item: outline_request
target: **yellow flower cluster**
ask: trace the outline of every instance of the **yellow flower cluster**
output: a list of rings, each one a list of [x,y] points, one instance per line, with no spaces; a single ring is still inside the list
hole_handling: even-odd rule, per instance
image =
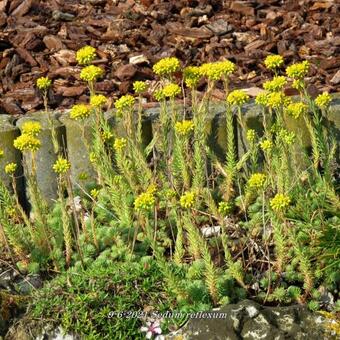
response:
[[[286,73],[290,78],[297,79],[301,79],[305,77],[308,73],[310,64],[309,63],[309,62],[305,60],[305,61],[298,63],[293,64],[287,67],[286,69]]]
[[[289,104],[286,110],[287,113],[294,118],[297,119],[301,116],[305,115],[307,113],[308,107],[305,103],[301,102],[297,102]]]
[[[16,211],[15,209],[11,207],[7,207],[5,211],[8,216],[10,217],[14,217],[16,215]]]
[[[121,97],[114,103],[115,108],[117,109],[117,113],[120,114],[125,110],[128,110],[133,108],[135,101],[134,97],[130,95],[125,95]]]
[[[107,98],[103,95],[100,94],[96,95],[92,95],[90,98],[90,105],[94,107],[100,107],[106,104],[107,100]]]
[[[84,46],[76,52],[76,58],[77,62],[81,65],[86,65],[91,63],[96,57],[96,49],[91,46]]]
[[[283,57],[279,55],[270,55],[265,58],[264,63],[266,67],[267,68],[271,70],[275,70],[275,69],[280,67],[283,65],[284,61]]]
[[[83,68],[80,73],[80,78],[85,81],[90,82],[92,82],[98,79],[104,75],[104,73],[103,69],[97,66],[93,65],[90,65]]]
[[[90,162],[92,163],[96,163],[97,159],[97,157],[95,153],[94,152],[90,152],[89,157]]]
[[[10,175],[14,174],[17,168],[17,164],[15,163],[8,163],[7,165],[6,163],[5,169],[4,167],[5,173]]]
[[[59,156],[55,163],[54,163],[53,167],[52,167],[55,172],[59,174],[63,174],[67,172],[70,168],[71,166],[70,162],[66,159],[60,156]]]
[[[231,105],[241,106],[242,105],[246,103],[249,99],[249,97],[244,91],[240,90],[235,90],[231,92],[230,92],[227,97],[227,102]]]
[[[249,178],[248,183],[247,182],[249,188],[254,189],[259,189],[263,188],[266,180],[266,175],[262,173],[254,173],[256,174],[251,174],[253,175]]]
[[[235,71],[235,64],[228,60],[223,60],[225,61],[220,61],[212,63],[207,63],[200,66],[201,74],[205,76],[210,80],[216,81],[221,79],[223,76],[227,76],[231,74],[231,73]]]
[[[262,92],[258,94],[255,99],[255,102],[257,105],[266,106],[268,102],[268,93],[266,92]]]
[[[146,191],[147,192],[153,195],[156,193],[157,189],[157,185],[154,183],[153,183],[149,185]]]
[[[139,94],[145,92],[147,90],[147,86],[148,87],[146,82],[142,81],[135,81],[133,84],[133,88],[135,92],[135,93]]]
[[[230,214],[233,209],[233,205],[231,203],[222,201],[220,203],[219,201],[218,211],[221,215],[225,216],[229,214]]]
[[[266,90],[270,92],[276,92],[282,90],[285,85],[287,82],[286,78],[283,76],[275,76],[272,80],[264,82],[263,87]]]
[[[70,114],[70,118],[73,119],[77,120],[78,119],[84,119],[89,117],[91,113],[90,108],[88,105],[82,104],[75,104],[71,109]]]
[[[272,92],[267,95],[267,106],[274,109],[278,109],[282,106],[288,106],[291,101],[291,99],[290,98],[285,96],[282,92]]]
[[[22,134],[22,135],[16,138],[13,143],[14,147],[21,151],[28,151],[35,152],[41,147],[41,143],[40,140],[33,136],[25,134]]]
[[[284,129],[281,129],[278,134],[281,140],[285,143],[289,145],[291,145],[294,141],[296,136],[294,132],[290,132]]]
[[[180,122],[176,122],[175,126],[175,130],[178,135],[185,136],[189,135],[190,132],[193,131],[194,127],[194,123],[190,120],[184,120]]]
[[[135,209],[140,211],[145,210],[149,210],[154,206],[155,202],[155,198],[153,194],[149,192],[146,192],[141,194],[135,199],[134,203]]]
[[[190,88],[195,88],[201,78],[202,74],[200,67],[194,66],[189,66],[185,68],[183,72],[185,84]]]
[[[179,60],[175,57],[167,57],[169,58],[164,58],[159,61],[153,66],[153,72],[159,76],[167,76],[179,70],[180,66],[180,64]]]
[[[94,199],[96,199],[97,198],[99,194],[99,190],[95,188],[91,190],[90,193],[91,197]]]
[[[41,132],[41,125],[39,122],[35,121],[26,121],[22,126],[22,133],[25,134],[35,137]]]
[[[165,97],[162,89],[157,89],[159,90],[154,91],[153,95],[154,97],[157,101],[161,101],[165,99]]]
[[[165,98],[173,98],[180,94],[181,93],[181,89],[178,85],[174,83],[170,83],[163,87],[162,91]]]
[[[4,152],[1,148],[0,151],[0,159],[4,156]]]
[[[127,144],[127,140],[124,138],[117,138],[116,140],[115,138],[114,145],[114,149],[117,151],[115,152],[120,152],[125,148]]]
[[[251,129],[248,129],[246,135],[247,140],[250,142],[254,142],[255,138],[256,138],[256,134],[255,130]]]
[[[180,205],[184,208],[189,208],[193,207],[195,200],[195,196],[196,196],[194,192],[187,192],[181,196],[180,201]]]
[[[296,79],[294,80],[293,80],[292,84],[292,88],[297,89],[295,90],[302,91],[304,89],[305,85],[304,81],[301,79]]]
[[[42,77],[38,78],[36,83],[38,88],[41,90],[46,90],[50,87],[52,83],[50,79],[47,77]]]
[[[104,141],[108,141],[112,138],[113,138],[114,135],[113,134],[111,131],[102,131],[102,133],[101,134]]]
[[[88,173],[84,172],[80,172],[82,173],[79,173],[78,178],[79,180],[83,181],[87,180],[89,176]]]
[[[315,103],[318,107],[322,109],[323,108],[327,108],[329,105],[332,99],[328,92],[323,92],[322,94],[318,95],[316,99],[315,98]]]
[[[260,148],[261,146],[262,150],[266,151],[270,151],[272,149],[273,145],[273,143],[269,140],[265,140],[260,143]]]
[[[284,194],[276,194],[274,198],[270,200],[270,205],[273,210],[278,212],[284,210],[288,207],[291,202],[291,201],[290,197]]]

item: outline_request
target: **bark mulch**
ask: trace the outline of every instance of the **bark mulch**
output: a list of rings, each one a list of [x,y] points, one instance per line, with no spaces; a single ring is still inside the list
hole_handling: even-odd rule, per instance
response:
[[[263,57],[275,52],[283,55],[288,63],[304,59],[310,60],[313,66],[309,76],[311,89],[338,91],[340,84],[340,21],[339,4],[337,0],[312,1],[308,0],[251,0],[247,1],[187,0],[166,1],[160,0],[121,1],[117,0],[0,0],[0,109],[3,113],[20,114],[40,109],[42,105],[42,99],[35,88],[35,80],[41,76],[48,76],[55,81],[48,97],[53,108],[68,108],[76,102],[87,100],[88,91],[79,78],[79,69],[75,60],[75,51],[88,43],[98,49],[96,64],[105,68],[106,77],[97,84],[97,90],[113,98],[131,91],[133,80],[148,79],[153,84],[155,80],[151,66],[162,57],[177,56],[185,66],[190,64],[198,65],[204,62],[227,58],[237,63],[238,69],[232,80],[234,87],[251,88],[250,93],[255,94],[268,74],[262,63]]]

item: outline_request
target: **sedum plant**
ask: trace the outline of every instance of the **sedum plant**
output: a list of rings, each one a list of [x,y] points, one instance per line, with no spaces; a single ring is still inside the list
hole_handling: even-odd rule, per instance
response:
[[[116,265],[119,270],[133,264],[138,274],[141,265],[148,269],[151,265],[166,284],[158,294],[166,294],[170,307],[185,311],[204,310],[249,296],[263,302],[280,303],[308,303],[311,309],[318,309],[322,301],[314,292],[324,286],[335,294],[340,281],[338,256],[339,242],[339,189],[335,182],[336,143],[327,122],[331,99],[326,92],[314,99],[306,92],[306,78],[310,64],[306,61],[288,66],[283,74],[284,59],[280,56],[269,55],[263,63],[275,76],[263,84],[263,91],[254,99],[261,113],[262,132],[249,128],[244,113],[249,97],[243,89],[229,90],[236,65],[227,60],[182,68],[178,58],[172,57],[163,59],[155,64],[153,69],[159,80],[152,94],[159,103],[159,115],[153,121],[153,136],[146,143],[143,137],[143,121],[147,119],[142,103],[147,84],[139,80],[133,84],[135,95],[124,95],[114,102],[114,117],[120,130],[111,125],[105,117],[106,97],[95,91],[95,81],[104,75],[103,70],[91,64],[96,56],[94,48],[86,47],[77,52],[77,61],[83,66],[81,77],[89,86],[90,99],[88,104],[77,104],[70,110],[70,117],[78,121],[84,139],[85,120],[90,120],[92,127],[90,140],[85,140],[91,161],[97,173],[96,184],[81,195],[81,206],[77,209],[74,204],[74,191],[68,173],[73,161],[60,154],[54,168],[59,178],[59,199],[44,221],[50,229],[50,248],[45,271],[51,263],[64,272],[61,280],[67,280],[67,275],[107,275]],[[24,259],[33,249],[34,238],[14,227],[10,232],[5,220],[17,202],[10,197],[4,188],[0,187],[0,197],[6,205],[0,219],[7,248]],[[208,143],[208,128],[212,106],[212,92],[218,86],[224,89],[225,99],[222,103],[226,144],[222,159]],[[34,152],[39,148],[38,127],[33,125],[15,143],[19,149]],[[288,118],[306,125],[312,145],[309,151],[287,123]],[[24,212],[18,212],[9,219],[13,225],[25,224],[29,232],[31,223]],[[68,329],[72,329],[71,304],[58,317]],[[297,101],[285,95],[284,90],[289,83],[301,93]],[[297,148],[307,161],[302,168],[293,158]],[[241,141],[248,148],[243,155],[238,152]],[[7,165],[7,172],[13,176],[14,166]],[[175,81],[182,72],[183,78],[181,85]],[[96,331],[90,323],[87,330],[92,334]],[[198,91],[198,84],[205,87],[203,94]],[[185,99],[181,105],[178,100],[184,93]],[[40,316],[42,309],[35,308],[35,313]]]

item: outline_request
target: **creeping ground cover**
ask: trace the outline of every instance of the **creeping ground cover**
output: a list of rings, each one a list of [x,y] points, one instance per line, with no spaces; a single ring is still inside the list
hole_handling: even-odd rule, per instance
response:
[[[47,99],[52,82],[47,78],[39,78],[37,82],[45,103],[45,115],[49,122],[57,161],[51,165],[58,178],[58,198],[52,206],[45,201],[37,183],[36,156],[42,144],[39,138],[41,127],[36,121],[25,122],[13,146],[25,154],[27,186],[31,207],[30,214],[20,206],[14,175],[18,164],[8,163],[3,170],[13,179],[11,189],[0,183],[0,209],[1,243],[21,273],[40,273],[49,277],[43,288],[32,293],[24,321],[33,328],[49,323],[91,339],[138,339],[146,336],[161,339],[162,335],[181,326],[186,318],[150,320],[152,312],[178,311],[187,312],[204,311],[247,298],[269,305],[307,304],[311,311],[326,309],[331,313],[339,310],[340,259],[340,208],[337,158],[339,146],[334,133],[334,125],[328,119],[332,97],[326,91],[313,99],[308,93],[306,80],[310,65],[305,61],[287,66],[280,55],[269,55],[263,63],[273,74],[254,101],[260,108],[261,130],[248,128],[245,112],[250,99],[244,90],[229,90],[229,76],[238,66],[227,60],[182,68],[177,57],[164,58],[152,67],[160,82],[151,92],[159,104],[159,114],[152,120],[152,137],[146,138],[143,123],[147,118],[143,109],[143,94],[150,90],[147,82],[139,81],[134,82],[135,95],[124,95],[114,102],[114,126],[104,116],[109,101],[104,95],[95,92],[95,84],[104,74],[104,70],[92,63],[96,58],[96,50],[88,45],[77,51],[77,62],[83,66],[79,77],[89,86],[90,102],[75,104],[69,112],[70,118],[77,122],[96,176],[90,184],[80,190],[71,176],[72,160],[58,140]],[[214,151],[208,127],[214,110],[211,95],[217,84],[224,84],[225,97],[220,123],[226,137],[223,153]],[[299,91],[299,97],[290,98],[283,93],[287,83]],[[307,142],[291,128],[303,125],[308,134]],[[203,96],[198,94],[197,88],[203,78],[208,82]],[[331,294],[334,300],[333,306],[325,305],[323,294]],[[129,318],[116,312],[140,312],[141,317]],[[179,104],[185,88],[190,89],[190,95]],[[239,153],[241,137],[246,149]],[[123,127],[119,132],[115,127],[116,123]]]

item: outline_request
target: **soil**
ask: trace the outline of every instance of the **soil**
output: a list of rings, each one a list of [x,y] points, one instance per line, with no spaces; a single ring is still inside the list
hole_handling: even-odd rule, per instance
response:
[[[247,1],[185,0],[168,1],[162,0],[121,1],[117,0],[51,0],[47,1],[29,0],[0,0],[0,112],[18,115],[42,109],[42,99],[35,87],[36,78],[47,76],[53,79],[53,87],[49,94],[49,102],[52,108],[68,108],[76,102],[88,100],[88,90],[79,77],[79,70],[75,58],[75,51],[86,44],[97,48],[98,57],[95,63],[105,69],[107,76],[97,84],[97,91],[113,98],[132,91],[133,80],[149,80],[152,87],[156,81],[151,66],[162,57],[177,56],[184,66],[227,58],[239,65],[237,71],[231,78],[233,86],[240,88],[251,88],[251,93],[256,93],[261,84],[269,75],[262,62],[267,55],[272,53],[284,55],[287,64],[307,58],[313,65],[309,75],[310,92],[323,91],[338,92],[340,87],[340,26],[339,5],[336,0],[319,1],[311,0],[251,0]],[[147,97],[148,102],[153,101],[153,97]]]

